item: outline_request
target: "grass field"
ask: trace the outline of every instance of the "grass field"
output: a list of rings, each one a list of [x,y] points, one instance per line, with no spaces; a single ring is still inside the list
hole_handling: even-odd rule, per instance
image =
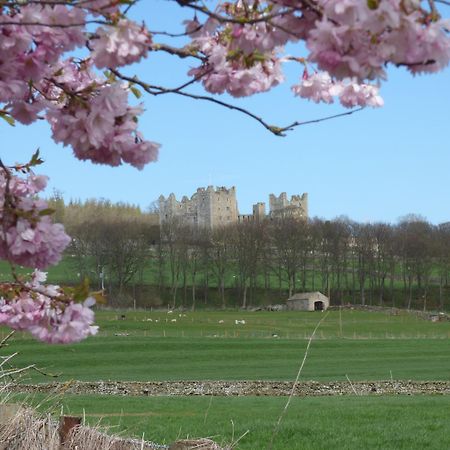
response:
[[[356,397],[294,398],[273,440],[273,450],[338,449],[418,449],[450,449],[450,398],[445,396]],[[59,412],[61,403],[66,414],[85,415],[87,424],[107,426],[112,432],[128,436],[143,437],[158,443],[170,443],[178,438],[195,437],[210,437],[220,443],[231,443],[243,436],[236,448],[243,450],[262,450],[268,448],[279,416],[286,402],[286,398],[254,397],[184,397],[178,398],[158,397],[65,396],[60,403],[55,400],[43,401],[41,409],[46,410],[51,406]],[[34,397],[34,402],[42,401],[44,397]]]
[[[20,352],[14,360],[17,365],[33,363],[49,371],[63,373],[58,380],[189,380],[293,380],[303,357],[309,336],[320,319],[324,318],[312,343],[301,380],[333,381],[350,379],[354,381],[395,379],[412,380],[450,380],[450,322],[431,323],[406,312],[398,315],[350,310],[325,313],[207,311],[191,313],[159,311],[98,311],[97,318],[100,329],[99,335],[77,345],[63,346],[50,346],[37,343],[25,335],[17,335],[6,349],[7,353]],[[274,442],[273,449],[282,450],[333,448],[352,449],[450,449],[450,396],[350,396],[348,397],[294,398]],[[62,399],[66,412],[74,414],[85,412],[87,421],[113,426],[112,431],[146,438],[161,443],[189,436],[211,436],[217,441],[231,442],[249,430],[238,445],[237,449],[264,449],[270,440],[273,429],[287,399],[267,397],[224,398],[216,397],[122,397],[67,395]],[[30,374],[26,381],[43,382],[52,381],[38,374]],[[59,400],[54,399],[43,406],[58,405]],[[235,320],[245,320],[245,324],[236,324]],[[123,313],[126,319],[118,320]]]
[[[293,380],[305,350],[307,339],[323,313],[279,312],[202,312],[179,314],[163,312],[126,312],[126,320],[118,320],[119,312],[103,312],[97,314],[100,331],[99,335],[77,345],[63,346],[50,346],[37,343],[26,335],[15,338],[7,350],[20,352],[15,360],[17,364],[27,364],[31,361],[51,372],[63,373],[59,379],[98,380]],[[347,376],[355,380],[411,379],[418,380],[446,380],[450,373],[450,322],[431,323],[407,314],[392,316],[388,314],[353,311],[332,311],[325,318],[312,345],[302,379],[320,381],[345,380]],[[38,373],[31,375],[34,382],[47,381]],[[235,324],[236,319],[245,320],[245,324]]]

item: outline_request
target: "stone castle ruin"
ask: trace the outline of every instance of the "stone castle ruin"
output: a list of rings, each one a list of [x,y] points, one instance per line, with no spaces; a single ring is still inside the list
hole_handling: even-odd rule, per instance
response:
[[[159,198],[159,212],[160,224],[177,218],[185,224],[198,227],[211,229],[240,222],[260,221],[272,218],[287,216],[306,220],[308,216],[308,194],[293,195],[289,201],[285,192],[278,197],[270,193],[269,198],[269,214],[266,216],[266,206],[264,202],[254,204],[252,214],[245,215],[239,214],[236,196],[236,190],[234,186],[230,188],[209,186],[205,188],[200,188],[189,198],[185,196],[179,202],[172,192],[166,199],[162,194]]]
[[[308,219],[308,194],[296,195],[291,196],[291,200],[288,200],[287,196],[285,192],[282,192],[278,198],[273,194],[269,194],[269,199],[270,215],[273,217],[287,216],[292,217],[299,219]]]

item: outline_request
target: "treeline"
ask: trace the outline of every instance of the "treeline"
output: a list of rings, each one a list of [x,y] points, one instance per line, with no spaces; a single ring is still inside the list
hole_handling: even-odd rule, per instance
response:
[[[155,246],[160,234],[159,223],[155,214],[142,212],[138,206],[122,203],[115,203],[105,200],[72,201],[66,204],[60,195],[55,195],[49,202],[49,206],[55,210],[55,220],[64,224],[67,232],[72,238],[72,242],[66,251],[66,260],[73,272],[73,282],[87,278],[97,283],[99,288],[103,287],[120,300],[131,280],[143,284],[143,273],[151,260],[151,247]]]
[[[330,296],[334,304],[354,303],[398,306],[445,309],[449,294],[450,256],[450,226],[433,226],[422,218],[411,216],[394,225],[384,223],[362,224],[345,219],[338,219],[331,221],[316,219],[306,222],[287,217],[261,223],[247,222],[211,231],[193,230],[176,221],[169,222],[162,226],[156,261],[160,277],[159,286],[170,284],[173,304],[176,304],[177,292],[181,288],[185,301],[188,285],[192,293],[192,304],[196,303],[196,287],[215,281],[221,296],[222,306],[226,306],[225,287],[234,287],[242,307],[247,307],[249,297],[254,301],[254,293],[258,288],[275,289],[280,293],[279,299],[285,299],[297,291],[319,290]]]
[[[396,224],[379,223],[361,224],[342,217],[331,221],[316,219],[305,222],[286,217],[260,222],[247,222],[212,230],[194,229],[174,219],[159,227],[156,214],[142,212],[138,207],[122,204],[112,204],[106,201],[72,202],[65,206],[60,200],[59,215],[73,239],[68,256],[79,276],[87,276],[105,287],[114,300],[119,301],[125,297],[138,297],[138,303],[144,305],[142,296],[158,294],[160,303],[195,308],[197,304],[247,307],[268,300],[281,302],[298,291],[318,290],[330,296],[333,304],[389,305],[409,308],[444,309],[450,304],[450,225],[435,226],[418,216],[405,217]]]

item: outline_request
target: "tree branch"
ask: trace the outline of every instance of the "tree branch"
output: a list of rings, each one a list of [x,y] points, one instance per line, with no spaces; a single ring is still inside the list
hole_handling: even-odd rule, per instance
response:
[[[179,57],[183,59],[185,58],[192,57],[201,60],[202,62],[206,61],[206,58],[199,55],[196,49],[188,46],[180,48],[174,47],[166,44],[160,43],[154,43],[149,46],[150,51],[162,51]]]
[[[145,91],[151,95],[156,96],[166,94],[175,94],[197,100],[201,100],[213,103],[231,110],[240,112],[252,118],[273,134],[277,136],[286,136],[286,131],[290,131],[296,127],[326,121],[333,119],[350,115],[365,109],[363,107],[342,113],[315,119],[304,121],[296,121],[287,126],[282,127],[270,124],[261,117],[246,109],[209,96],[195,94],[182,91],[182,89],[196,81],[201,77],[192,80],[179,87],[170,89],[161,86],[151,85],[144,82],[136,77],[129,77],[121,73],[116,69],[108,69],[120,79],[140,86]]]

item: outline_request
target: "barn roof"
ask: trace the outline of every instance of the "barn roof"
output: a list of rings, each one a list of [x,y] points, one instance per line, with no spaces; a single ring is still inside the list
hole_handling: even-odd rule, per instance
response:
[[[309,300],[313,297],[317,298],[318,297],[324,298],[323,297],[328,298],[320,292],[316,291],[314,292],[297,293],[290,297],[287,301],[302,300]]]

